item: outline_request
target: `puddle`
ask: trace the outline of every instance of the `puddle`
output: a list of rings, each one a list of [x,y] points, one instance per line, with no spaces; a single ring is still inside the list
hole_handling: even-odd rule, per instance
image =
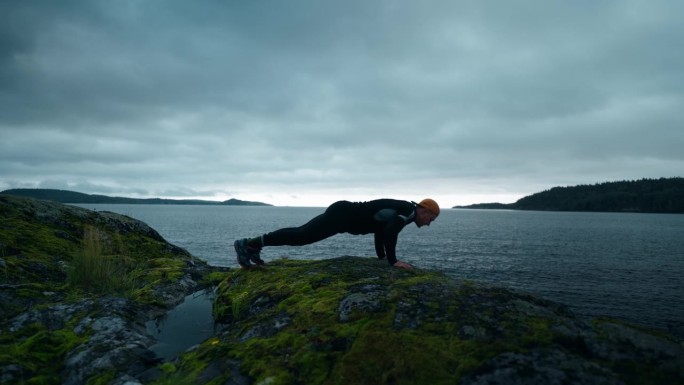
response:
[[[147,332],[159,342],[150,348],[159,358],[168,359],[213,336],[217,326],[212,318],[212,304],[215,297],[214,293],[210,291],[203,291],[186,296],[183,301],[164,316],[146,323]]]

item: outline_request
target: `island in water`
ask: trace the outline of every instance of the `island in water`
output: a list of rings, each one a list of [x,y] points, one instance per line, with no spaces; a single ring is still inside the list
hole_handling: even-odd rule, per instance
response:
[[[482,203],[463,206],[457,206],[453,208],[476,209],[536,210],[541,211],[576,211],[599,212],[631,212],[654,213],[684,213],[684,178],[680,177],[673,178],[645,179],[630,181],[607,182],[590,185],[582,185],[566,187],[556,187],[524,197],[513,203],[508,204],[500,203]]]
[[[141,198],[113,197],[102,195],[87,194],[73,191],[54,189],[10,189],[0,192],[0,194],[55,201],[60,203],[79,204],[152,204],[175,205],[216,205],[239,206],[273,206],[266,203],[233,199],[222,201],[217,201],[190,199]]]

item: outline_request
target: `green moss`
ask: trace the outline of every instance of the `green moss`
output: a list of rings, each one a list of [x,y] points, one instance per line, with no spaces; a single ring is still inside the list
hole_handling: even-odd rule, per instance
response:
[[[30,306],[34,310],[61,303],[105,296],[123,296],[143,304],[165,304],[157,293],[161,287],[176,285],[185,274],[192,256],[150,233],[138,232],[125,218],[119,219],[55,203],[3,196],[0,200],[0,255],[4,266],[0,271],[0,284],[5,284],[11,301],[2,304],[2,315],[13,318]],[[66,326],[59,330],[48,330],[45,325],[36,324],[11,333],[6,330],[0,336],[0,366],[13,364],[22,368],[21,380],[27,383],[60,383],[59,374],[65,355],[89,337],[76,335],[72,332],[74,325],[86,314],[80,314],[71,320],[64,320]],[[116,373],[103,372],[90,379],[90,384],[107,383]],[[217,282],[220,276],[214,275],[205,282]],[[88,314],[94,318],[100,314]]]
[[[171,374],[176,372],[177,370],[176,366],[172,363],[168,362],[164,362],[166,363],[163,363],[159,366],[162,371],[167,374]]]
[[[232,319],[237,320],[241,318],[245,315],[247,310],[249,306],[249,292],[238,292],[233,295],[232,294],[230,298],[231,310],[231,315]]]
[[[97,213],[80,217],[69,215],[66,209],[59,216],[44,222],[31,213],[31,200],[19,201],[14,205],[1,204],[5,216],[0,234],[0,243],[3,247],[0,251],[5,262],[5,267],[0,275],[0,282],[13,284],[31,282],[50,286],[45,291],[64,290],[63,284],[68,281],[72,289],[79,293],[122,294],[147,303],[154,302],[152,291],[156,285],[177,282],[184,274],[185,262],[190,256],[170,252],[167,243],[136,232],[123,232],[112,226],[105,226],[99,222]],[[54,211],[61,206],[55,204]]]
[[[422,285],[436,285],[440,291],[449,290],[441,286],[447,281],[442,274],[422,271],[403,272],[386,266],[363,261],[343,259],[334,261],[276,261],[267,268],[234,272],[219,287],[215,310],[218,318],[228,322],[238,322],[236,336],[263,322],[268,323],[277,314],[287,313],[292,320],[289,326],[272,337],[266,338],[255,337],[243,342],[229,342],[226,348],[232,356],[240,361],[244,370],[258,381],[277,383],[300,382],[310,384],[337,383],[410,384],[420,380],[429,383],[451,383],[463,373],[503,351],[507,347],[500,344],[479,344],[472,341],[462,341],[453,335],[459,324],[457,320],[450,321],[426,319],[419,329],[396,329],[393,323],[396,313],[396,300],[408,303],[421,303],[428,312],[443,311],[448,305],[455,309],[460,301],[456,299],[446,305],[432,298],[421,296],[422,290],[414,290]],[[371,319],[361,308],[351,322],[343,323],[338,320],[339,303],[348,295],[351,288],[372,285],[386,287],[391,299],[378,297],[377,301],[393,301],[380,306]],[[257,313],[249,313],[249,308],[260,298],[268,298],[273,306]],[[337,269],[336,262],[345,263],[344,269]],[[356,270],[351,275],[348,268]]]
[[[550,319],[541,317],[530,317],[523,320],[523,333],[520,340],[521,347],[532,347],[547,346],[554,342],[556,335],[551,329],[552,322]]]
[[[174,373],[166,373],[166,374],[152,383],[152,384],[157,385],[193,385],[197,383],[194,375],[187,373],[182,373],[178,374]]]
[[[341,360],[332,373],[333,383],[340,384],[352,383],[357,384],[414,384],[418,382],[433,384],[452,384],[468,363],[459,353],[463,350],[454,348],[460,341],[440,336],[428,336],[412,331],[405,330],[397,333],[388,333],[382,328],[369,327],[359,335],[351,349]]]
[[[230,324],[225,334],[204,346],[209,357],[212,350],[222,353],[213,356],[239,361],[241,372],[253,378],[256,384],[288,384],[295,383],[318,384],[454,384],[469,375],[488,369],[492,359],[504,353],[531,354],[559,350],[592,364],[585,344],[557,331],[566,318],[540,299],[498,288],[482,287],[470,282],[457,282],[438,273],[417,270],[408,272],[390,268],[374,259],[346,257],[321,261],[275,261],[264,268],[231,272],[218,288],[214,311],[217,319]],[[618,364],[600,363],[602,367],[614,370],[625,383],[656,384],[647,377],[663,380],[682,377],[668,369],[654,369],[654,363],[626,361]],[[345,303],[352,307],[345,323],[340,320],[340,306]],[[196,362],[198,358],[182,358]],[[186,372],[180,368],[176,375]]]
[[[441,273],[433,271],[421,270],[416,270],[409,271],[412,275],[407,277],[403,277],[397,280],[395,283],[396,286],[404,286],[408,287],[413,286],[424,283],[437,284],[435,283],[445,282],[448,280],[447,276]]]
[[[3,334],[0,340],[0,345],[4,346],[0,354],[0,363],[17,365],[27,371],[31,376],[27,381],[31,383],[59,384],[60,380],[57,374],[67,353],[72,349],[85,341],[85,337],[79,336],[72,332],[74,320],[63,329],[51,331],[46,329],[42,324],[36,324],[30,325],[12,334]]]
[[[199,283],[202,287],[214,287],[220,284],[226,278],[229,273],[226,271],[214,271],[204,276]]]
[[[220,367],[222,373],[215,378],[203,381],[202,384],[213,385],[225,384],[230,377],[230,371],[228,367],[225,367],[227,353],[217,338],[213,337],[205,341],[197,348],[189,352],[184,353],[178,358],[177,362],[171,363],[168,362],[160,364],[159,367],[163,373],[162,377],[151,383],[155,385],[196,384],[204,371],[210,364],[214,364]]]
[[[99,373],[91,377],[86,381],[86,385],[107,385],[116,378],[116,370],[108,370],[101,373]]]

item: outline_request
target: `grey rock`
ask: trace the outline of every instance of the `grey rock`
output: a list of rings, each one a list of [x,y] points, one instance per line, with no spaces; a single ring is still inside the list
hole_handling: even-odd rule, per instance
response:
[[[72,351],[65,360],[63,373],[64,377],[64,384],[82,384],[89,377],[100,372],[113,369],[120,373],[129,371],[134,374],[145,369],[144,361],[150,361],[154,354],[147,348],[153,344],[153,339],[126,320],[118,316],[111,316],[96,320],[91,324],[93,334],[89,340]]]
[[[384,308],[384,301],[387,295],[385,290],[382,286],[374,284],[367,284],[357,287],[350,288],[351,294],[341,300],[338,310],[338,315],[340,322],[349,322],[352,318],[353,311],[357,311],[363,313],[369,312],[370,313],[379,311]]]
[[[594,363],[571,356],[559,350],[537,350],[526,354],[509,352],[501,354],[485,363],[484,367],[478,370],[476,374],[468,375],[462,379],[460,385],[561,385],[565,384],[584,385],[623,385],[614,373]]]
[[[245,332],[240,339],[243,342],[255,337],[260,338],[272,337],[285,327],[291,324],[292,320],[288,314],[284,312],[280,312],[274,317],[258,324]]]
[[[142,385],[142,383],[137,379],[128,375],[123,375],[110,383],[110,385]]]
[[[0,367],[0,384],[6,384],[21,383],[21,380],[24,376],[24,369],[18,365],[12,364]]]

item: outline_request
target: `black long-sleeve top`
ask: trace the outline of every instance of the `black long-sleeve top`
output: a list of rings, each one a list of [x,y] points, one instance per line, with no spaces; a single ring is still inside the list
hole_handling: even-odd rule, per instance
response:
[[[406,225],[415,221],[415,213],[416,207],[415,203],[406,201],[390,199],[380,199],[364,202],[354,202],[346,216],[354,219],[346,221],[347,226],[344,231],[354,234],[374,234],[374,239],[376,254],[379,258],[387,258],[388,262],[392,265],[397,262],[396,253],[396,245],[399,233]]]

